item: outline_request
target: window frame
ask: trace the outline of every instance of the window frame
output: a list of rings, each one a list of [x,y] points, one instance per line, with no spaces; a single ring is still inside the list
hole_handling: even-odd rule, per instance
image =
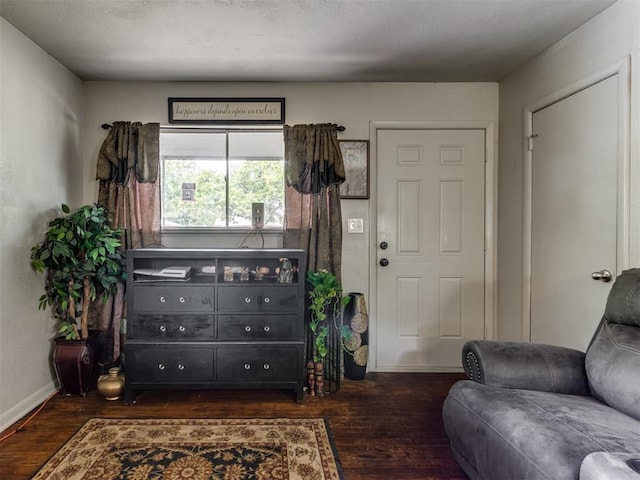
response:
[[[230,198],[229,185],[229,140],[228,133],[235,133],[258,132],[263,133],[284,132],[284,127],[280,125],[265,125],[263,126],[244,127],[224,126],[220,127],[200,126],[179,127],[175,126],[160,126],[160,136],[164,133],[224,133],[226,137],[226,168],[225,213],[228,223]],[[236,235],[258,230],[251,226],[200,227],[192,226],[164,226],[164,204],[162,200],[164,183],[164,171],[165,167],[164,158],[160,151],[160,166],[159,170],[160,192],[160,230],[162,235],[172,235],[179,236],[183,234],[209,234]],[[281,236],[284,231],[284,224],[278,227],[264,227],[258,231],[267,236]],[[284,169],[283,171],[283,201],[284,197]],[[173,156],[172,158],[179,158],[179,156]]]

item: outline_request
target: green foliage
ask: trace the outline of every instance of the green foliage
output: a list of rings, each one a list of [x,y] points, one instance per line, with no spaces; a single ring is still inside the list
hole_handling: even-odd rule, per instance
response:
[[[163,196],[164,222],[170,225],[201,227],[223,227],[227,225],[227,180],[225,160],[204,160],[166,159],[164,163],[163,178]],[[284,203],[284,174],[282,161],[246,160],[248,161],[231,161],[229,165],[229,180],[228,184],[229,212],[228,225],[251,225],[251,203],[262,201],[265,205],[265,225],[283,223]],[[196,186],[195,199],[186,201],[182,199],[182,183],[192,183]]]
[[[121,250],[120,236],[123,230],[110,228],[110,218],[104,207],[97,205],[86,205],[71,213],[69,206],[62,204],[61,209],[64,214],[52,220],[48,225],[43,241],[31,248],[31,266],[34,271],[45,274],[45,293],[38,299],[38,307],[43,310],[50,306],[54,316],[62,323],[58,333],[69,340],[79,338],[76,315],[78,310],[82,310],[81,337],[85,340],[88,335],[86,320],[89,304],[99,296],[105,301],[111,293],[115,292],[117,284],[126,278],[124,254]]]
[[[316,272],[310,271],[307,274],[307,280],[311,287],[308,291],[308,295],[310,300],[311,320],[309,325],[314,338],[314,362],[322,361],[328,353],[328,349],[326,344],[329,328],[327,322],[330,318],[338,328],[342,337],[347,338],[351,335],[350,329],[346,326],[342,325],[338,325],[338,320],[341,316],[342,307],[349,302],[349,296],[342,296],[342,290],[336,276],[326,270],[320,270]]]
[[[261,202],[265,204],[264,225],[283,225],[284,207],[284,167],[282,162],[268,161],[244,161],[242,162],[232,162],[230,170],[229,197],[229,204],[230,226],[235,223],[250,222],[252,213],[252,203]]]
[[[221,161],[187,160],[164,160],[162,199],[165,223],[186,226],[211,227],[225,225],[226,205],[226,176],[223,168],[216,168]],[[196,188],[194,200],[186,201],[182,198],[182,183],[194,183]]]

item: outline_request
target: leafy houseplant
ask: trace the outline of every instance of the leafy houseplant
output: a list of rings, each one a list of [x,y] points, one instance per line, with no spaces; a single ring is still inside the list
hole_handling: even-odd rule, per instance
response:
[[[342,337],[350,337],[350,331],[347,326],[339,325],[337,321],[341,316],[342,307],[349,301],[349,296],[342,296],[342,290],[335,275],[325,269],[317,271],[309,271],[306,276],[310,286],[308,293],[310,301],[311,319],[309,325],[313,338],[313,362],[309,361],[307,368],[311,394],[323,395],[323,380],[324,360],[328,353],[327,340],[329,332],[329,319],[333,322]],[[310,372],[312,365],[314,373]],[[313,377],[315,374],[315,382]]]
[[[85,205],[73,212],[64,203],[61,207],[63,214],[49,222],[43,241],[31,248],[31,266],[37,273],[45,273],[44,293],[39,299],[39,309],[50,307],[53,315],[60,322],[54,355],[54,367],[64,393],[79,393],[84,396],[88,390],[93,367],[93,352],[87,343],[88,335],[88,316],[90,304],[100,296],[106,302],[110,294],[114,293],[118,284],[126,278],[124,253],[120,250],[121,230],[111,228],[109,215],[102,205]]]
[[[126,278],[124,254],[120,250],[120,241],[121,229],[111,229],[109,215],[102,205],[84,205],[72,213],[67,205],[63,204],[61,208],[65,215],[55,218],[49,223],[44,240],[31,248],[31,266],[37,272],[42,273],[46,271],[45,292],[39,299],[39,308],[43,310],[50,306],[53,314],[61,323],[59,333],[66,339],[88,339],[88,329],[87,325],[89,305],[100,294],[104,301],[115,291],[117,284]],[[81,310],[80,331],[78,329],[77,314]]]

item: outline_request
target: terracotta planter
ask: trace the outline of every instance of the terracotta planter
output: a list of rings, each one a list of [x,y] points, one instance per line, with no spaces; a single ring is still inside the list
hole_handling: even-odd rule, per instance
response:
[[[85,340],[73,340],[55,339],[56,344],[53,355],[53,365],[63,394],[67,395],[78,394],[85,397],[90,388],[93,370],[94,358],[93,351]]]

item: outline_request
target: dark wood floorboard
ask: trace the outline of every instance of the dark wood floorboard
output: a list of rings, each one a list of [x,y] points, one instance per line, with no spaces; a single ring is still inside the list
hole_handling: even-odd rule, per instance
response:
[[[86,398],[57,395],[24,429],[0,444],[0,480],[29,479],[89,418],[272,418],[281,417],[298,418],[325,417],[329,419],[339,457],[342,463],[346,480],[421,480],[436,479],[467,480],[466,476],[453,460],[440,416],[442,404],[451,385],[464,376],[456,374],[368,373],[364,381],[344,381],[341,390],[322,399],[306,398],[303,404],[296,403],[292,392],[275,390],[144,391],[139,394],[136,405],[126,406],[120,401],[106,401],[93,390]],[[18,421],[8,432],[22,423]]]

